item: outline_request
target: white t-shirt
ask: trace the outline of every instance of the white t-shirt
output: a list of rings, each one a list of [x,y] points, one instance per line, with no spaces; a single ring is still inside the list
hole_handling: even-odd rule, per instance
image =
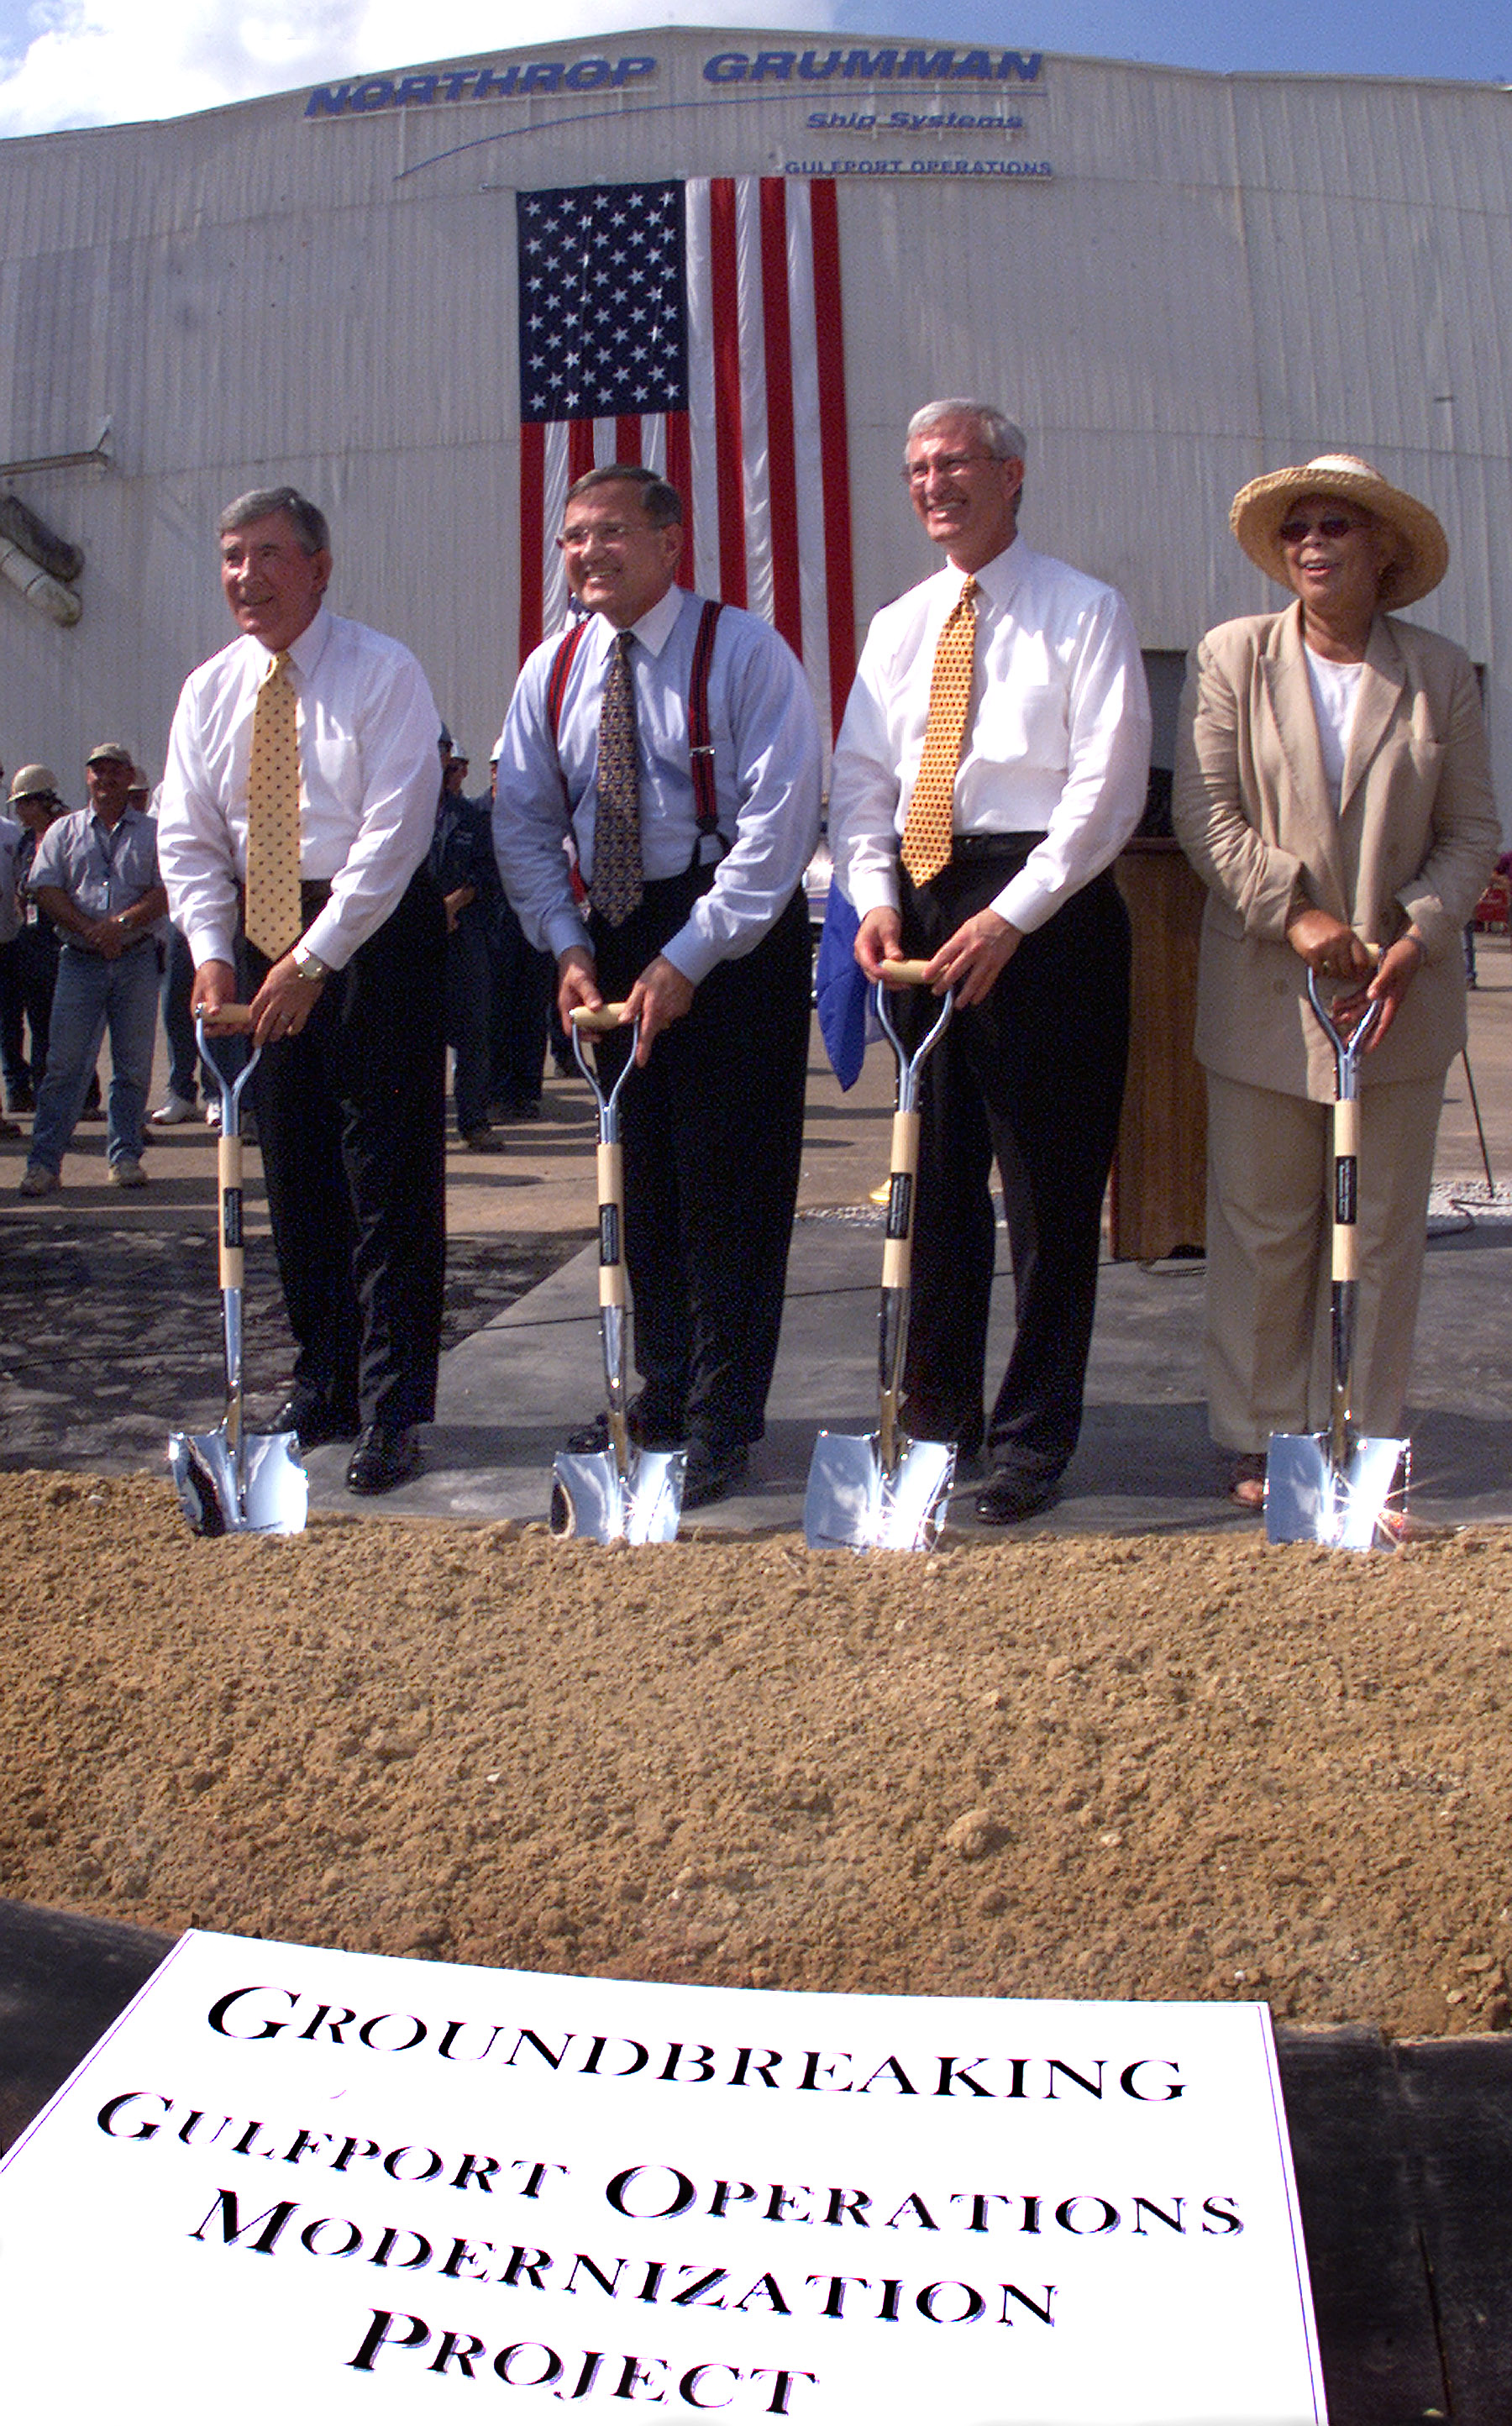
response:
[[[1325,772],[1335,816],[1341,808],[1343,775],[1349,734],[1357,704],[1363,667],[1362,661],[1341,663],[1324,658],[1304,643]]]

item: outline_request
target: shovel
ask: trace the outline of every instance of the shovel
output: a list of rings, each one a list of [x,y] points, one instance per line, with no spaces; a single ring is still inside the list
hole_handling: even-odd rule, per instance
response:
[[[1398,1546],[1409,1449],[1406,1439],[1370,1438],[1359,1433],[1351,1413],[1358,1281],[1357,1215],[1359,1136],[1358,1064],[1359,1057],[1381,1014],[1378,1002],[1371,1005],[1346,1042],[1333,1024],[1310,968],[1307,985],[1312,1007],[1333,1047],[1336,1068],[1332,1172],[1331,1386],[1329,1429],[1320,1434],[1271,1435],[1266,1457],[1266,1538],[1273,1543],[1310,1541],[1346,1550]]]
[[[956,1451],[952,1444],[912,1441],[898,1424],[899,1399],[908,1342],[914,1208],[919,1150],[918,1082],[924,1064],[950,1023],[954,999],[949,994],[911,1058],[897,1033],[887,1007],[887,984],[874,989],[875,1009],[898,1062],[898,1094],[892,1133],[891,1166],[878,1327],[879,1417],[877,1432],[861,1437],[820,1431],[812,1451],[805,1501],[804,1528],[808,1546],[929,1550],[938,1535],[954,1477]],[[884,963],[888,985],[924,984],[925,962],[909,961]]]
[[[243,1417],[242,1311],[244,1270],[242,1173],[243,1142],[239,1124],[241,1096],[260,1055],[254,1050],[234,1081],[229,1079],[211,1047],[202,1016],[196,1021],[201,1054],[219,1083],[222,1114],[217,1160],[219,1201],[219,1276],[222,1304],[227,1401],[223,1423],[209,1434],[173,1433],[169,1442],[169,1460],[173,1480],[193,1531],[214,1537],[231,1532],[292,1533],[305,1528],[309,1484],[294,1432],[256,1435],[246,1433]],[[217,1014],[217,1033],[249,1027],[245,1006],[228,1006]]]
[[[598,1106],[599,1305],[609,1447],[599,1452],[558,1454],[555,1461],[549,1528],[555,1536],[641,1545],[674,1541],[680,1522],[686,1450],[650,1451],[631,1442],[625,1383],[627,1301],[623,1248],[623,1173],[618,1100],[632,1069],[640,1023],[633,1025],[630,1054],[607,1094],[585,1046],[585,1036],[620,1027],[623,1004],[612,1004],[594,1011],[578,1005],[571,1013],[573,1053]]]

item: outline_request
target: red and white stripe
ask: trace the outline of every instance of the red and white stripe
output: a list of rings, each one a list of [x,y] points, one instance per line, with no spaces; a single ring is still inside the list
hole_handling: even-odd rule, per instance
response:
[[[774,624],[805,663],[824,726],[836,731],[855,670],[855,629],[836,192],[832,179],[689,179],[685,187],[690,406],[686,413],[523,425],[521,444],[521,660],[567,617],[567,590],[555,537],[570,482],[597,464],[638,461],[665,474],[683,493],[688,510],[680,579],[701,593],[748,608]]]

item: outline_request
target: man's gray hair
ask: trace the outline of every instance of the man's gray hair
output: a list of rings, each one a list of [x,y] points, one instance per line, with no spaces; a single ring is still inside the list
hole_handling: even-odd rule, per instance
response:
[[[595,466],[578,477],[566,492],[565,505],[608,485],[627,485],[638,488],[645,519],[654,529],[684,526],[685,518],[684,503],[679,492],[666,479],[643,465],[614,464]]]
[[[294,487],[283,485],[246,493],[225,507],[218,519],[217,533],[221,537],[280,512],[286,514],[295,527],[302,552],[311,557],[330,550],[330,524],[321,509]]]
[[[1003,461],[1012,458],[1026,462],[1026,442],[1021,429],[995,408],[972,398],[949,397],[933,400],[914,413],[908,426],[905,443],[947,419],[970,417],[978,422],[988,452],[994,460]]]

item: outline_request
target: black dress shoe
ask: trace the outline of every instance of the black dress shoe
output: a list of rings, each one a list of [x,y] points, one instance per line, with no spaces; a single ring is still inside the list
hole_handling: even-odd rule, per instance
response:
[[[974,1505],[977,1521],[990,1525],[1011,1525],[1024,1522],[1054,1504],[1059,1496],[1059,1476],[1027,1471],[1007,1466],[995,1471],[976,1497]]]
[[[421,1461],[420,1444],[414,1427],[393,1429],[375,1423],[362,1428],[346,1475],[346,1488],[359,1495],[374,1495],[389,1491],[410,1479],[418,1470]]]
[[[748,1464],[748,1447],[745,1443],[718,1449],[703,1439],[694,1438],[688,1446],[682,1506],[688,1511],[721,1499],[746,1480]]]
[[[355,1440],[360,1429],[359,1417],[339,1415],[320,1401],[294,1395],[286,1401],[274,1417],[271,1429],[275,1433],[292,1431],[297,1434],[300,1449],[308,1451],[332,1442]]]

